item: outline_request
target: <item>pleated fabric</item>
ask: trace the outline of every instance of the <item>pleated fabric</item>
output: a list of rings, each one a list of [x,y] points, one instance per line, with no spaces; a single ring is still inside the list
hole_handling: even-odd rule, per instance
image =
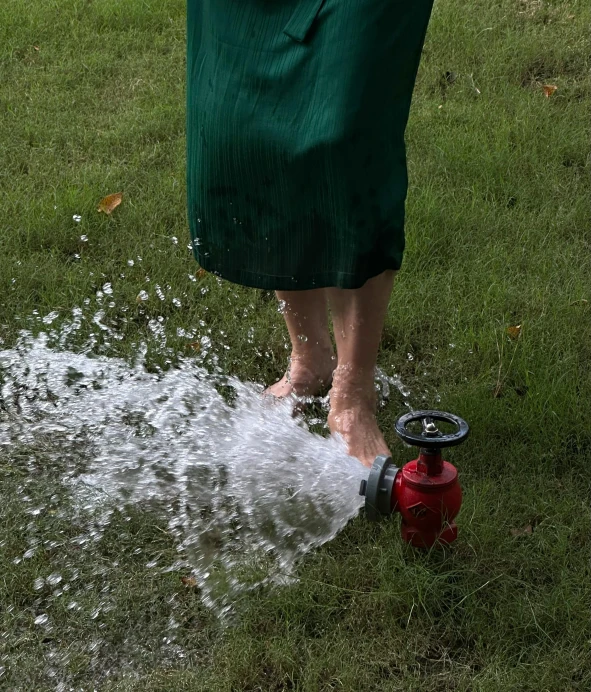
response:
[[[266,289],[299,290],[326,287],[357,288],[385,270],[400,268],[404,249],[404,225],[407,174],[404,132],[433,0],[188,0],[187,121],[187,171],[188,217],[196,260],[204,269],[238,284]]]

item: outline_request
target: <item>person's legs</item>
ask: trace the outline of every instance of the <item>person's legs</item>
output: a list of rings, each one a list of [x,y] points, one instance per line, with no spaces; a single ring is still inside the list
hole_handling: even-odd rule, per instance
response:
[[[333,383],[330,395],[329,427],[332,433],[339,433],[348,445],[349,453],[370,467],[378,454],[389,454],[388,447],[377,425],[375,417],[377,398],[375,387],[375,371],[378,350],[395,273],[388,271],[369,280],[359,289],[327,289],[337,348],[338,364],[333,376]]]
[[[288,329],[292,347],[290,361],[287,372],[282,379],[267,389],[266,392],[277,397],[283,397],[293,394],[300,396],[314,396],[330,383],[336,360],[328,326],[328,317],[327,294],[325,289],[301,291],[277,291],[276,294],[281,306]]]

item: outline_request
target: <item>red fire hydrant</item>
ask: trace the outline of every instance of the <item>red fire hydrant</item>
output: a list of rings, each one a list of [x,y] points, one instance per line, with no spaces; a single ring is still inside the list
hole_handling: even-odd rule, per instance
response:
[[[435,542],[452,543],[457,537],[457,526],[454,520],[461,507],[462,493],[456,468],[442,459],[441,448],[459,445],[467,438],[469,431],[467,423],[456,415],[434,411],[418,411],[401,416],[394,428],[399,437],[408,444],[421,447],[419,457],[399,469],[393,465],[392,457],[378,455],[371,469],[368,479],[361,482],[360,494],[365,496],[366,515],[371,520],[376,521],[395,512],[400,512],[402,519],[402,538],[415,547],[431,547]],[[457,430],[450,434],[443,434],[437,429],[434,420],[454,424]],[[418,435],[407,430],[410,423],[422,421],[422,432]]]

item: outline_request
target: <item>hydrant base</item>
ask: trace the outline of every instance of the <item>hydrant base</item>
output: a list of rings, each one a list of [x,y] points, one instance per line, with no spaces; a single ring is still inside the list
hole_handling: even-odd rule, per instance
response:
[[[456,523],[452,522],[446,525],[442,531],[436,531],[430,532],[420,531],[415,528],[408,526],[403,522],[401,528],[402,537],[404,541],[418,548],[429,548],[436,543],[449,544],[456,540],[458,531]]]

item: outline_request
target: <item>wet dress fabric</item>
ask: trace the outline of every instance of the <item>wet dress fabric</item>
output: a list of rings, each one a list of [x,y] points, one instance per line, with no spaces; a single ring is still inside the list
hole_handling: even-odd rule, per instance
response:
[[[188,0],[187,129],[187,170],[188,218],[196,259],[203,268],[235,283],[266,289],[299,290],[326,287],[357,288],[385,270],[400,268],[404,249],[404,226],[407,173],[404,133],[433,0],[198,0]]]

